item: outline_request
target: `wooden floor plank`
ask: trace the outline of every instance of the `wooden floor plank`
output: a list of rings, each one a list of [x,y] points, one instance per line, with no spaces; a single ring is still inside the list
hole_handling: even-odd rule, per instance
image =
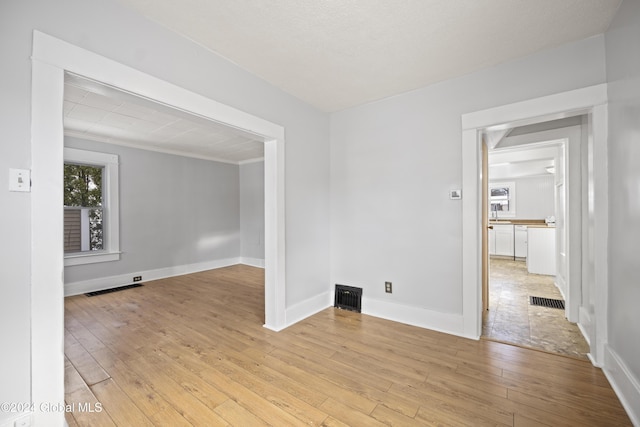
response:
[[[269,426],[269,425],[241,406],[232,400],[228,400],[223,404],[216,408],[216,413],[232,426]]]
[[[65,337],[65,354],[68,361],[72,364],[83,379],[88,385],[92,385],[110,378],[109,374],[108,374],[85,348],[79,343],[75,339],[70,333],[67,333]]]
[[[108,408],[109,414],[117,426],[153,426],[153,424],[140,410],[136,405],[122,389],[111,379],[92,385],[91,389],[99,402],[101,403],[100,410],[102,410],[102,405]]]
[[[346,404],[335,400],[333,398],[329,398],[319,407],[321,409],[337,419],[351,426],[361,426],[383,427],[387,425],[379,421],[369,415],[357,410]]]
[[[71,410],[66,412],[71,413],[78,426],[87,427],[109,427],[117,425],[102,405],[102,402],[99,402],[91,390],[87,386],[65,394],[65,401],[67,405]],[[117,407],[111,408],[113,412],[117,412]]]
[[[145,283],[142,287],[92,297],[76,296],[65,299],[65,398],[71,409],[99,404],[105,409],[100,413],[75,410],[65,415],[70,426],[151,425],[210,425],[233,426],[256,425],[319,425],[337,427],[360,425],[436,425],[581,426],[632,425],[602,371],[583,361],[485,340],[475,341],[330,307],[278,333],[264,328],[264,270],[240,265]]]

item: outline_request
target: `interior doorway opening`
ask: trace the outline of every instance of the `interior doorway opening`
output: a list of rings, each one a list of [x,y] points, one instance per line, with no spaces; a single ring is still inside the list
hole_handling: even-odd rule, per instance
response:
[[[63,323],[64,295],[63,271],[64,259],[62,244],[63,216],[62,209],[51,209],[61,203],[63,191],[62,173],[63,157],[63,107],[64,77],[67,72],[109,85],[137,95],[256,135],[265,143],[265,327],[278,331],[285,327],[285,300],[284,177],[284,128],[280,126],[215,101],[34,30],[33,44],[32,91],[32,158],[31,233],[39,239],[32,239],[31,252],[32,293],[31,316],[31,395],[33,401],[64,403],[64,327]],[[46,425],[63,424],[64,413],[35,412],[34,423]]]
[[[515,124],[497,131],[485,130],[484,138],[486,154],[482,186],[487,188],[483,196],[488,198],[483,202],[489,212],[483,213],[483,226],[489,230],[483,236],[483,246],[487,255],[483,260],[483,296],[482,337],[570,356],[586,359],[589,352],[589,346],[577,325],[577,316],[572,316],[579,306],[582,290],[580,286],[572,286],[572,282],[580,283],[579,261],[582,257],[581,238],[582,198],[588,195],[583,191],[581,151],[585,150],[589,132],[587,115],[578,115],[519,126]],[[548,307],[537,305],[541,301],[552,302]]]
[[[580,241],[571,246],[571,238],[580,240],[580,234],[570,233],[571,223],[580,223],[582,191],[580,154],[583,132],[588,133],[585,116],[575,116],[567,118],[515,127],[495,133],[488,131],[484,137],[487,155],[483,185],[488,187],[483,195],[487,211],[484,215],[487,231],[484,236],[487,256],[482,259],[485,272],[482,336],[486,338],[565,355],[586,359],[589,347],[576,324],[577,320],[569,321],[571,309],[569,302],[576,304],[581,300],[579,287],[570,287],[571,280],[580,281],[579,271],[572,274],[569,264],[570,256],[581,258]],[[549,302],[548,306],[538,305],[542,302]],[[569,192],[578,194],[573,199]]]
[[[477,338],[481,336],[483,307],[482,303],[483,227],[487,226],[483,219],[482,177],[483,139],[486,130],[501,130],[586,114],[589,132],[583,142],[586,149],[581,152],[581,176],[582,190],[587,195],[582,198],[580,223],[573,221],[569,227],[571,232],[583,237],[580,246],[576,239],[571,239],[571,245],[578,245],[578,249],[571,247],[571,253],[582,256],[569,258],[570,273],[575,277],[576,271],[583,279],[570,281],[570,286],[580,286],[582,292],[571,292],[571,295],[579,295],[579,300],[568,301],[570,320],[577,319],[577,323],[590,346],[589,358],[595,366],[604,365],[607,339],[608,261],[608,183],[607,160],[607,84],[601,84],[501,106],[462,115],[462,183],[464,196],[462,201],[463,217],[462,225],[463,245],[463,314],[465,335]]]

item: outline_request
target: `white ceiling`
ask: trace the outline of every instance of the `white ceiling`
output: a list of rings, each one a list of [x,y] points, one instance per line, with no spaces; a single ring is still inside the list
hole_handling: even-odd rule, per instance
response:
[[[347,0],[343,1],[279,0],[264,2],[245,0],[191,0],[184,2],[169,0],[118,0],[149,18],[221,55],[285,91],[324,111],[331,112],[390,96],[465,74],[541,50],[605,32],[622,0],[402,0]],[[254,136],[79,77],[67,76],[65,86],[64,123],[66,135],[158,151],[238,164],[263,158],[263,143]]]
[[[546,144],[530,144],[526,146],[497,150],[489,152],[489,180],[492,182],[503,180],[544,175],[548,175],[549,171],[546,169],[554,166],[554,158],[558,150],[557,145]]]
[[[72,75],[66,75],[65,79],[64,98],[64,123],[65,135],[162,152],[237,164],[263,158],[264,144],[253,135],[129,94],[114,88]]]
[[[401,93],[604,32],[608,27],[622,0],[345,0],[341,1],[295,0],[254,1],[250,0],[118,0],[123,4],[232,61],[250,72],[323,111],[331,112]]]
[[[578,115],[550,121],[515,127],[515,128],[486,132],[486,138],[489,149],[489,180],[494,181],[544,175],[548,175],[554,166],[558,148],[562,143],[562,138],[558,139],[558,134],[553,135],[548,132],[580,125],[585,117]]]

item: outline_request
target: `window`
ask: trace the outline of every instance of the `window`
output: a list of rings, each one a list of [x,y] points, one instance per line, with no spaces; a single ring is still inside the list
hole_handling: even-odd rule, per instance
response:
[[[65,266],[119,260],[118,175],[118,156],[116,155],[69,148],[64,148],[64,240]]]
[[[515,218],[515,182],[502,182],[498,183],[489,183],[489,215],[491,219],[497,219],[507,217]]]

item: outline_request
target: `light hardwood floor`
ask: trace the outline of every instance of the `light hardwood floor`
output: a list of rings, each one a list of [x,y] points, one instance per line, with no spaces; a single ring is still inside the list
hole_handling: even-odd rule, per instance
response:
[[[485,340],[473,341],[355,313],[329,308],[277,334],[263,327],[263,271],[242,265],[147,283],[142,287],[94,297],[76,296],[65,299],[66,402],[74,411],[66,415],[70,426],[161,426],[270,425],[381,426],[385,425],[502,426],[620,426],[632,425],[602,372],[587,362]]]

